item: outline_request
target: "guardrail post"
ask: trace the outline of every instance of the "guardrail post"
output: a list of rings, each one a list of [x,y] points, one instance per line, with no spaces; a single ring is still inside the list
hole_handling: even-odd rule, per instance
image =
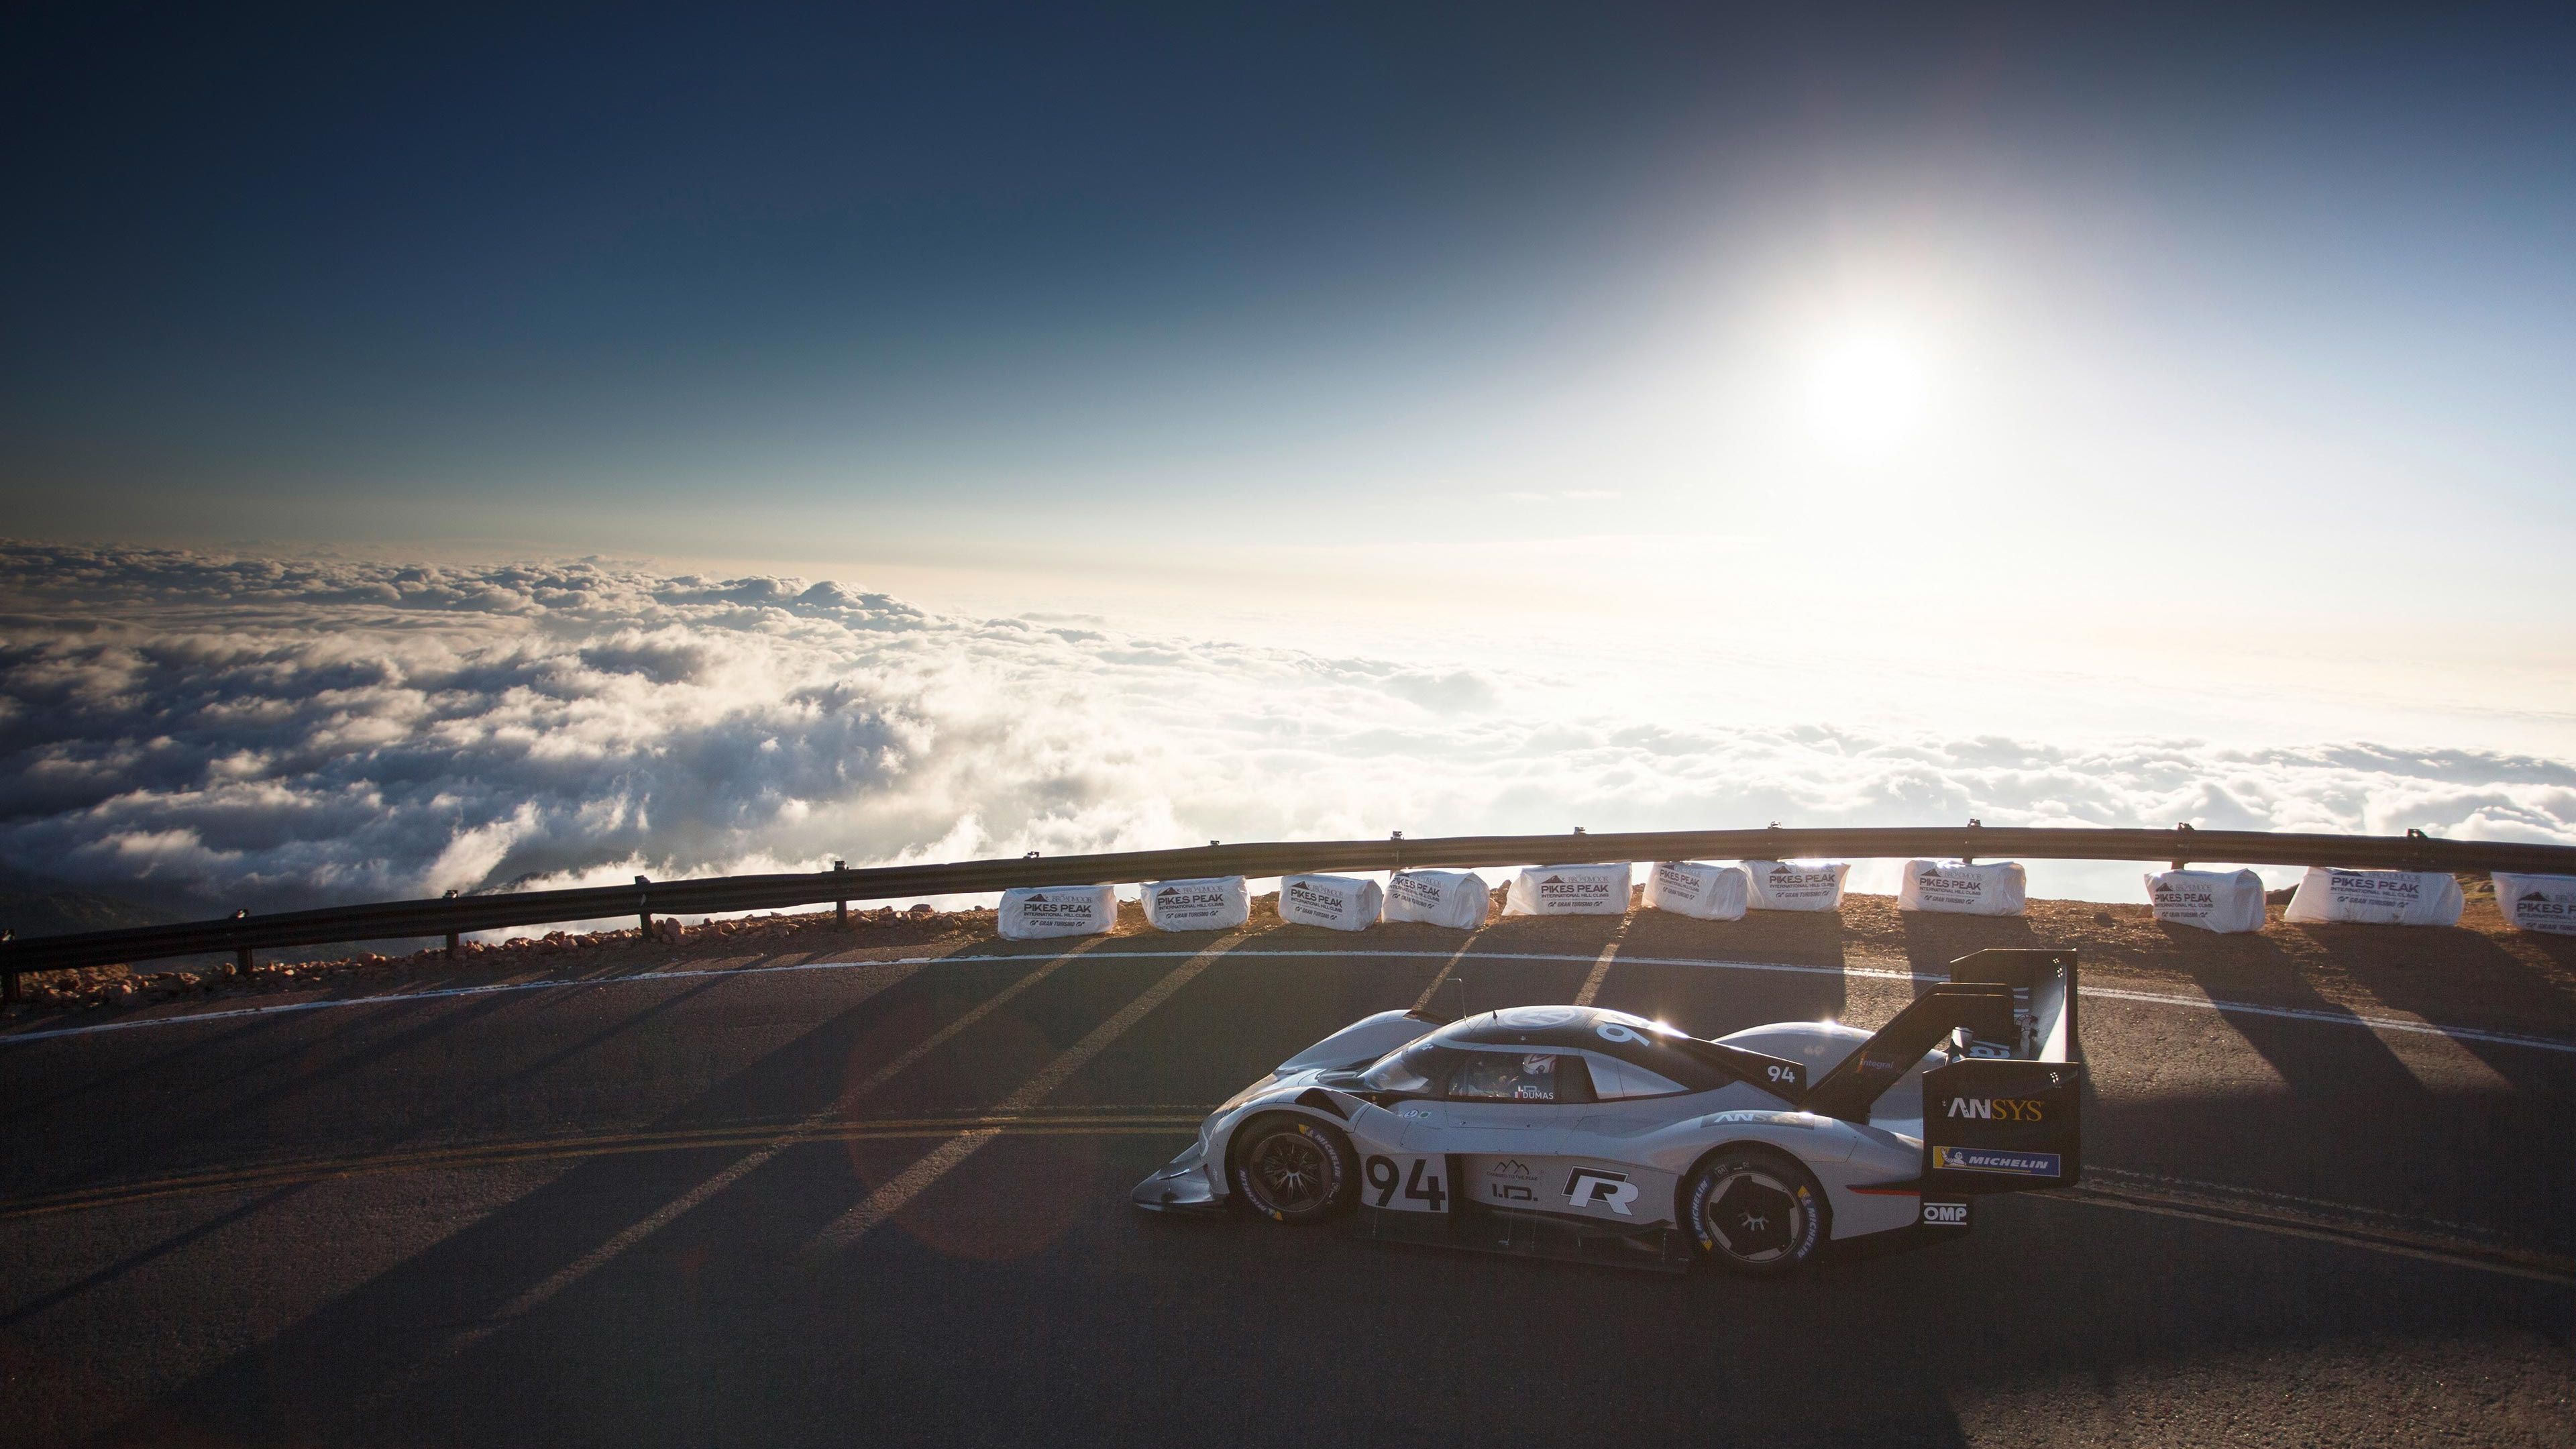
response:
[[[453,961],[458,959],[461,950],[460,933],[455,930],[450,930],[445,933],[444,953],[446,960]],[[442,899],[454,900],[459,892],[454,888],[450,888],[444,892]]]
[[[252,949],[246,945],[236,945],[233,974],[235,979],[245,981],[251,977],[254,967]],[[236,909],[232,919],[237,922],[246,921],[248,914],[246,908]]]
[[[0,1003],[17,1004],[21,999],[20,972],[13,968],[0,970]],[[14,932],[0,928],[0,946],[13,939]]]
[[[1963,864],[1975,864],[1975,857],[1963,848],[1961,860]],[[1971,818],[1968,822],[1968,829],[1973,830],[1982,828],[1981,819]],[[1969,843],[1963,840],[1963,847]]]
[[[2178,822],[2175,827],[2175,832],[2179,835],[2190,833],[2194,831],[2194,827],[2187,822]],[[2170,864],[2170,869],[2180,871],[2188,868],[2189,862],[2185,859],[2175,859]]]
[[[642,937],[648,942],[653,933],[653,920],[649,905],[649,894],[641,888],[650,885],[647,876],[639,875],[634,878],[635,884],[639,887],[637,905]]]
[[[848,899],[839,897],[835,902],[835,919],[837,927],[846,929],[848,925]],[[846,872],[847,866],[845,861],[837,859],[833,862],[832,870],[837,873]]]

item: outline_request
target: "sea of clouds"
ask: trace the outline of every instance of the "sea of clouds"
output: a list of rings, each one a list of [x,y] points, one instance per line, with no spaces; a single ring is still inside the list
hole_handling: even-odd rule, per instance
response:
[[[1804,723],[1752,729],[1598,711],[1544,677],[1128,632],[1094,622],[942,615],[831,582],[673,575],[591,561],[433,568],[363,560],[235,558],[181,551],[0,544],[0,867],[208,911],[701,874],[1267,839],[1809,824],[2084,824],[2391,832],[2576,843],[2576,764],[2541,757],[2338,742],[2246,750],[2175,740],[1940,739]],[[2034,872],[2034,890],[2136,898],[2136,867]]]

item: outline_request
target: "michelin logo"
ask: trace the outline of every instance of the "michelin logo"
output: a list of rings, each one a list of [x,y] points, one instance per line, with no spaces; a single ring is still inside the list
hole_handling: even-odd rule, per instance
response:
[[[2061,1158],[2059,1154],[1945,1146],[1934,1147],[1934,1167],[1939,1170],[1964,1171],[2040,1177],[2056,1177],[2061,1175]]]

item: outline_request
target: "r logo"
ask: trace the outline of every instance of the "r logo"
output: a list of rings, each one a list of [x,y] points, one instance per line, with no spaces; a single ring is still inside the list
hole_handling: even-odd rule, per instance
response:
[[[1570,1203],[1577,1208],[1605,1206],[1620,1216],[1632,1216],[1631,1207],[1639,1195],[1638,1187],[1627,1180],[1624,1174],[1590,1169],[1577,1169],[1570,1176],[1565,1191]]]

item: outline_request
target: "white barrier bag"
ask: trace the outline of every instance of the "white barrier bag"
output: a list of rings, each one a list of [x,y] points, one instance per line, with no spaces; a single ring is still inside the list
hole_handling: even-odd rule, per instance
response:
[[[1141,890],[1149,924],[1161,931],[1189,931],[1224,929],[1245,925],[1249,914],[1249,894],[1244,877],[1238,876],[1147,883]]]
[[[2496,872],[2492,877],[2499,908],[2507,923],[2521,930],[2576,935],[2576,876],[2523,874]]]
[[[1523,869],[1514,879],[1506,896],[1505,915],[1625,914],[1630,904],[1630,866],[1625,863],[1534,867]]]
[[[2259,931],[2265,922],[2264,888],[2259,876],[2249,869],[2230,872],[2173,870],[2144,877],[2156,920],[2194,926],[2223,934]]]
[[[1490,886],[1480,875],[1469,873],[1420,870],[1395,872],[1389,879],[1382,916],[1388,922],[1411,921],[1471,931],[1483,925],[1490,908]]]
[[[1982,864],[1942,863],[1917,859],[1905,863],[1900,882],[1899,909],[1909,911],[2005,916],[2023,915],[2026,903],[2026,877],[2022,866],[2011,861]]]
[[[2456,879],[2448,873],[2350,870],[2310,867],[2305,874],[2285,912],[2286,920],[2302,923],[2356,923],[2443,926],[2457,925],[2464,902]]]
[[[1750,860],[1743,863],[1751,893],[1749,903],[1751,909],[1789,911],[1835,911],[1840,905],[1849,866],[1847,862]]]
[[[1115,926],[1117,903],[1114,886],[1101,885],[1011,889],[1004,892],[997,911],[999,935],[1007,939],[1028,939],[1106,933]]]
[[[1327,875],[1293,875],[1282,878],[1277,910],[1284,921],[1350,931],[1360,931],[1378,919],[1384,903],[1383,891],[1375,882],[1357,878]]]
[[[1653,865],[1646,880],[1643,903],[1648,907],[1701,919],[1740,920],[1748,907],[1750,884],[1746,870],[1739,866],[1723,866],[1694,862],[1666,862]]]

